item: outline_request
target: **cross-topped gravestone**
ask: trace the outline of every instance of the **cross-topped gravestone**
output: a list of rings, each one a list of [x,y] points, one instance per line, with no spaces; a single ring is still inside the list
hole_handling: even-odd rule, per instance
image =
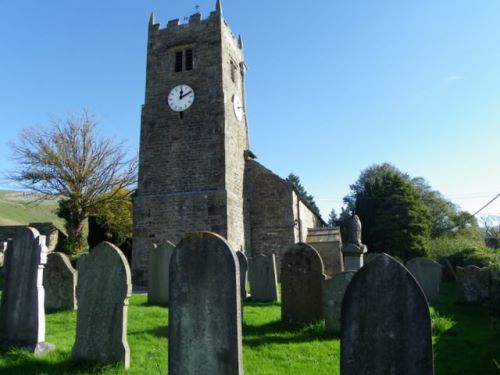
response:
[[[78,271],[77,300],[78,304],[76,338],[72,353],[73,357],[82,359],[93,360],[106,363],[123,363],[125,368],[129,368],[130,358],[130,352],[127,340],[127,321],[128,299],[131,293],[131,275],[127,260],[121,251],[111,243],[103,242],[93,249],[86,255],[80,258],[77,267]]]
[[[148,279],[148,303],[158,305],[168,305],[169,301],[169,280],[170,260],[175,248],[175,245],[168,241],[157,247],[151,246],[149,256]]]
[[[323,264],[320,256],[316,250],[310,245],[303,243],[298,243],[287,250],[282,259],[281,283],[282,291],[282,321],[289,324],[306,324],[315,322],[323,319],[322,285],[324,278]]]
[[[431,323],[429,309],[426,298],[413,276],[395,259],[382,253],[359,270],[350,282],[343,300],[341,328],[341,355],[340,366],[342,375],[355,375],[366,374],[381,375],[394,374],[417,375],[430,375],[434,373],[433,366]]]
[[[47,247],[45,243],[45,236],[41,236],[35,228],[25,227],[20,230],[6,253],[5,266],[5,276],[4,287],[0,307],[0,345],[22,347],[33,351],[35,355],[44,354],[54,349],[53,345],[45,342],[45,319],[43,277],[44,266],[47,261]]]
[[[222,375],[243,375],[242,358],[241,310],[239,266],[236,254],[221,236],[208,232],[196,232],[186,236],[176,247],[172,256],[170,278],[169,345],[169,357],[168,374],[175,375],[213,374]]]
[[[77,280],[77,272],[72,266],[68,257],[64,254],[57,252],[49,253],[47,264],[45,268],[43,279],[43,283],[45,290],[45,308],[48,310],[72,310],[76,309],[76,297],[75,292]]]

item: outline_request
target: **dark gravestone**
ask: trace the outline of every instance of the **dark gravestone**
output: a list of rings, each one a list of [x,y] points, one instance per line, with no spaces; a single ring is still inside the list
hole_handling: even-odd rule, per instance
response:
[[[246,256],[243,252],[239,251],[236,252],[239,264],[240,278],[240,295],[242,299],[246,299],[248,297],[246,289],[248,270],[248,261]]]
[[[187,236],[176,246],[171,260],[170,283],[170,295],[168,356],[169,360],[168,372],[171,375],[211,374],[224,375],[243,375],[242,360],[241,310],[239,266],[236,254],[222,237],[213,233],[205,232],[195,232]]]
[[[324,281],[323,290],[324,315],[325,317],[325,329],[327,332],[340,333],[341,319],[341,313],[342,301],[346,290],[351,280],[357,271],[347,271],[345,272],[338,273],[332,278]]]
[[[77,272],[72,266],[68,257],[64,254],[57,252],[53,252],[48,255],[48,260],[44,272],[43,279],[43,283],[45,291],[45,308],[48,310],[72,310],[76,309],[76,297],[75,292],[77,280]]]
[[[168,305],[169,299],[169,280],[170,260],[174,250],[175,245],[168,241],[157,247],[151,247],[149,256],[148,279],[148,303],[154,305]]]
[[[73,357],[82,359],[91,360],[107,363],[123,363],[125,368],[129,368],[130,352],[127,340],[127,321],[128,299],[131,293],[131,274],[126,258],[118,248],[110,243],[104,242],[79,259],[77,267],[78,271],[77,300],[78,304],[76,338],[72,353]]]
[[[258,255],[253,258],[250,264],[250,281],[252,300],[262,302],[273,302],[278,301],[278,285],[275,254],[269,256],[265,255]]]
[[[488,299],[490,286],[490,269],[486,267],[482,268],[470,265],[463,268],[461,267],[456,267],[457,287],[457,298],[459,302],[470,303],[477,303],[482,301]]]
[[[287,250],[284,255],[282,261],[281,281],[282,293],[282,303],[281,307],[282,317],[282,321],[288,324],[299,325],[312,323],[323,319],[323,311],[322,284],[324,279],[322,259],[318,253],[312,246],[302,243],[298,243]]]
[[[439,300],[440,289],[442,276],[442,268],[439,263],[429,258],[414,258],[407,262],[406,266],[422,288],[428,300],[434,302]]]
[[[434,374],[433,361],[431,323],[430,315],[426,297],[414,277],[396,259],[382,253],[359,270],[350,282],[343,300],[341,324],[341,358],[340,363],[342,375],[359,375],[363,374],[384,375],[390,374],[423,375]]]
[[[0,345],[27,348],[37,355],[42,355],[54,349],[53,345],[45,342],[45,319],[43,277],[44,266],[47,261],[48,248],[45,243],[45,236],[41,236],[35,228],[25,227],[20,229],[6,251],[4,287],[0,305]]]

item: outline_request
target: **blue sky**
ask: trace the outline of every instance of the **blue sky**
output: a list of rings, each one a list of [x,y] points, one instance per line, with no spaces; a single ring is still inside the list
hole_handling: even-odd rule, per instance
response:
[[[459,0],[425,0],[409,2],[383,0],[343,1],[321,0],[310,2],[276,0],[270,1],[225,1],[223,5],[224,14],[235,33],[243,36],[247,66],[247,112],[249,120],[251,149],[265,166],[284,177],[291,172],[299,175],[306,189],[314,195],[325,218],[332,207],[339,211],[342,198],[363,169],[373,164],[388,162],[413,176],[422,176],[436,189],[466,210],[473,212],[500,192],[500,2],[493,0],[478,2]],[[90,0],[77,2],[64,0],[17,0],[0,2],[0,126],[2,133],[0,148],[0,173],[12,167],[8,142],[15,140],[22,128],[38,125],[88,107],[94,112],[102,135],[125,140],[131,155],[137,154],[140,125],[140,109],[144,97],[147,24],[150,12],[154,11],[158,22],[164,27],[169,19],[186,17],[195,12],[196,4],[205,17],[215,6],[215,0],[182,1]],[[500,215],[499,199],[484,212]],[[0,187],[10,187],[4,181]]]

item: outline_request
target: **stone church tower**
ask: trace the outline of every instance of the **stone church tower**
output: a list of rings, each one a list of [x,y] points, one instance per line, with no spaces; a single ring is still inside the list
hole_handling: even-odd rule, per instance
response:
[[[245,68],[241,39],[236,39],[223,17],[221,3],[217,0],[216,10],[203,20],[200,14],[193,14],[187,23],[181,25],[178,20],[169,21],[166,28],[160,28],[152,16],[149,23],[145,103],[142,108],[138,188],[133,203],[134,221],[134,238],[132,266],[136,285],[145,284],[148,253],[140,245],[148,240],[158,243],[169,241],[176,243],[188,232],[203,230],[213,231],[225,237],[235,250],[245,248],[244,183],[245,159],[248,148],[248,134],[245,104],[244,82]]]

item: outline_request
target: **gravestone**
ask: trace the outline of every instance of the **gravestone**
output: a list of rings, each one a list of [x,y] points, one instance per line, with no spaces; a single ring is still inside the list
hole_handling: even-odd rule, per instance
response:
[[[406,266],[410,272],[416,279],[423,290],[428,300],[434,302],[439,300],[440,289],[442,277],[442,268],[440,264],[429,258],[414,258],[407,262]]]
[[[76,338],[72,353],[74,358],[97,361],[105,363],[123,363],[125,368],[129,368],[130,352],[127,340],[127,321],[128,299],[131,293],[131,276],[129,266],[123,253],[115,246],[110,243],[104,242],[93,249],[88,254],[81,257],[77,264],[78,276],[78,282],[76,291],[78,304]]]
[[[0,268],[3,268],[5,254],[5,250],[6,252],[8,242],[6,242],[2,241],[1,243],[0,241]]]
[[[43,277],[43,283],[45,291],[45,309],[50,310],[72,310],[76,309],[76,297],[75,292],[77,280],[77,272],[72,266],[68,257],[64,254],[55,252],[49,254]]]
[[[359,269],[364,266],[363,256],[368,250],[367,246],[361,242],[361,235],[362,229],[361,222],[358,216],[353,213],[352,217],[348,224],[347,239],[346,243],[342,245],[341,251],[342,251],[344,258],[344,271],[355,271]]]
[[[397,374],[414,375],[429,375],[434,373],[430,314],[426,298],[417,282],[404,266],[388,255],[382,254],[360,269],[352,279],[343,298],[340,339],[341,345],[340,374],[347,375],[372,374],[377,375]]]
[[[5,259],[4,286],[0,309],[0,345],[26,348],[30,350],[36,355],[42,355],[54,349],[53,345],[45,342],[45,319],[43,277],[44,266],[47,261],[47,254],[48,250],[45,244],[45,236],[41,236],[35,228],[26,227],[21,229],[9,247]]]
[[[240,280],[238,260],[236,254],[222,237],[214,233],[206,232],[196,232],[188,235],[176,246],[171,260],[168,359],[169,357],[168,371],[170,375],[210,374],[225,375],[243,375],[242,360],[242,350]]]
[[[175,245],[168,241],[155,248],[151,245],[149,257],[148,280],[148,303],[155,305],[168,305],[169,301],[169,278],[170,260],[174,250]]]
[[[289,248],[283,256],[281,276],[282,300],[281,310],[282,321],[288,324],[299,325],[312,323],[323,319],[322,284],[324,279],[323,268],[323,264],[320,256],[316,250],[310,245],[302,243],[298,243]]]
[[[492,313],[496,316],[500,316],[500,269],[492,268],[491,271],[491,286],[490,297]]]
[[[314,247],[314,248],[321,256],[324,266],[324,272],[326,276],[330,278],[344,270],[344,264],[341,249],[341,236],[339,227],[331,227],[329,228],[312,228],[308,229],[307,238],[306,243]]]
[[[365,265],[372,260],[377,256],[381,254],[382,253],[373,252],[369,252],[364,255],[364,265]]]
[[[457,298],[459,302],[470,303],[476,303],[485,300],[489,297],[490,277],[490,269],[486,267],[482,268],[475,266],[467,266],[464,268],[456,266]]]
[[[132,241],[133,241],[132,261],[131,265],[133,272],[133,280],[134,290],[147,292],[148,273],[149,260],[148,260],[151,250],[157,246],[149,238],[145,238],[137,236],[134,236]]]
[[[324,313],[325,321],[325,328],[327,332],[340,333],[341,321],[341,312],[342,302],[346,289],[356,272],[354,271],[348,271],[336,274],[333,278],[324,281],[323,290]]]
[[[236,253],[238,260],[239,264],[240,278],[240,295],[242,299],[245,299],[249,297],[246,290],[247,281],[248,269],[248,260],[245,254],[241,251],[237,251]]]
[[[277,275],[275,254],[270,255],[258,255],[253,258],[250,264],[250,273],[249,271],[252,300],[262,302],[273,302],[278,301],[278,284]]]

